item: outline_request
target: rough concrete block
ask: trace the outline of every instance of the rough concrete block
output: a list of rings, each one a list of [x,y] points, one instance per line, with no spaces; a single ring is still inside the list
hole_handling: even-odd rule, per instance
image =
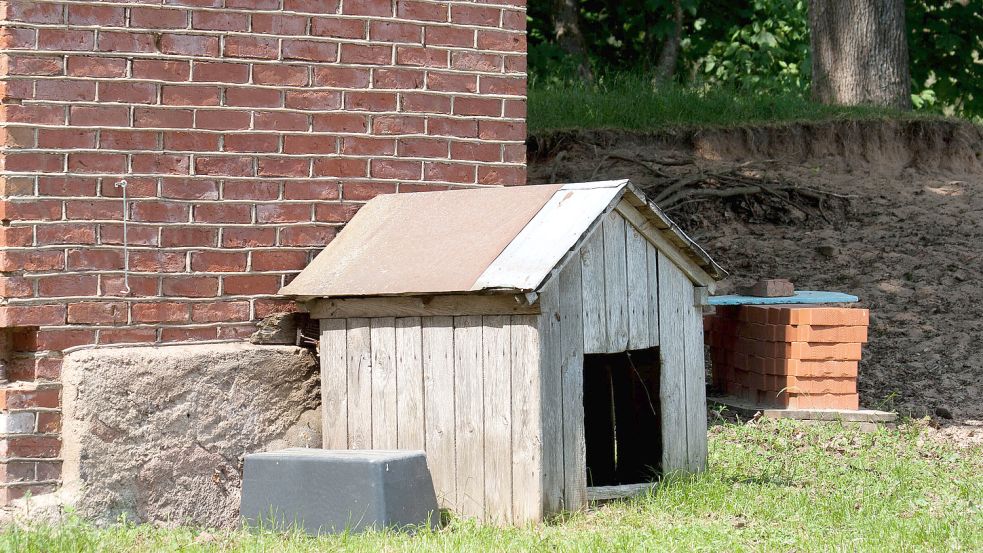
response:
[[[433,485],[424,452],[352,450],[348,451],[293,448],[280,451],[251,454],[245,457],[240,513],[247,524],[286,529],[294,525],[311,535],[378,528],[399,528],[429,524],[435,528],[439,521],[439,512]]]

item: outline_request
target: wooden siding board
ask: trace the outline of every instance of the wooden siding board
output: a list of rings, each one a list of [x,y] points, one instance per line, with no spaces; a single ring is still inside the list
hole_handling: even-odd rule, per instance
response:
[[[373,317],[448,316],[533,314],[538,313],[538,306],[528,304],[523,296],[514,294],[460,295],[402,296],[320,299],[308,302],[308,310],[313,318]]]
[[[456,410],[456,468],[458,513],[464,516],[484,518],[484,473],[483,422],[482,316],[454,317],[454,399]]]
[[[662,469],[665,474],[686,469],[688,465],[686,420],[686,408],[684,328],[685,324],[683,309],[692,305],[692,289],[688,278],[666,257],[660,252],[658,257],[660,302],[659,307],[661,367],[660,380],[660,401],[663,449]]]
[[[456,510],[455,443],[454,343],[452,317],[423,317],[422,322],[422,345],[424,384],[424,398],[426,433],[425,437],[428,462],[440,506],[452,510]]]
[[[659,258],[658,251],[652,244],[646,244],[647,264],[647,278],[649,337],[650,347],[660,346],[659,293],[659,275],[658,262]]]
[[[374,318],[370,320],[372,363],[372,410],[372,449],[395,449],[397,445],[397,386],[395,344],[395,319],[390,317]]]
[[[541,521],[543,517],[542,441],[542,422],[540,404],[540,393],[538,316],[521,315],[512,317],[511,353],[513,401],[512,406],[513,487],[513,522],[519,525]]]
[[[397,447],[401,449],[414,450],[426,450],[425,431],[423,362],[422,357],[422,322],[420,317],[396,318],[395,338],[396,342],[397,413]]]
[[[609,212],[603,222],[604,250],[604,266],[607,337],[606,352],[611,353],[628,350],[628,314],[626,233],[624,220],[617,212]]]
[[[482,320],[484,417],[484,475],[486,520],[498,524],[510,524],[512,519],[512,444],[511,440],[512,398],[511,365],[511,325],[509,316],[484,316]]]
[[[627,275],[628,328],[629,332],[628,347],[633,350],[650,348],[649,313],[650,298],[648,291],[647,248],[648,243],[632,225],[626,225]]]
[[[370,449],[372,445],[372,367],[370,319],[364,318],[348,318],[348,330],[346,340],[348,407],[348,449]]]
[[[584,428],[583,380],[584,354],[584,331],[582,319],[583,314],[582,267],[578,258],[562,267],[559,277],[560,299],[560,331],[562,406],[564,498],[564,509],[575,510],[586,508],[586,450]]]
[[[707,451],[706,382],[705,370],[702,308],[691,303],[683,307],[684,321],[684,338],[686,393],[685,397],[687,418],[687,446],[689,470],[695,472],[703,471],[706,467]]]
[[[541,293],[540,298],[542,312],[539,317],[540,355],[540,394],[542,425],[543,467],[543,503],[544,513],[548,515],[562,510],[564,502],[562,400],[562,364],[559,285],[557,280],[552,280]]]
[[[584,244],[580,252],[582,271],[583,293],[582,297],[583,309],[584,347],[586,353],[604,353],[607,348],[607,335],[605,297],[604,246],[603,229],[599,228]]]
[[[322,422],[322,446],[327,449],[348,449],[347,366],[347,327],[345,319],[321,319],[320,324],[320,365],[322,406],[321,410]]]

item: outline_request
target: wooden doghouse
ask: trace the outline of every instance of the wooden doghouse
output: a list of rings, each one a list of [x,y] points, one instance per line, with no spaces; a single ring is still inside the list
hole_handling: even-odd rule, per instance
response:
[[[324,448],[425,449],[441,506],[463,515],[501,523],[537,521],[552,513],[585,507],[589,488],[651,481],[659,472],[703,470],[707,448],[702,306],[722,270],[660,210],[625,180],[579,184],[475,189],[378,196],[366,204],[328,247],[281,293],[304,301],[313,318],[320,319]]]

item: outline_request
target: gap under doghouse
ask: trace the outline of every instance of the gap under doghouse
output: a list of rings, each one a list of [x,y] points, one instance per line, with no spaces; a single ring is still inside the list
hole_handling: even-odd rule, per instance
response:
[[[584,412],[588,495],[603,498],[612,495],[630,495],[654,482],[661,474],[662,445],[659,397],[660,365],[659,347],[609,354],[589,354],[584,356]]]

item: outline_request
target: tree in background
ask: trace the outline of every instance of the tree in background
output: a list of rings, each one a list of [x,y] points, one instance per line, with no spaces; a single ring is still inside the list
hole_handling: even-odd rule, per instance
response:
[[[580,29],[579,2],[575,0],[552,0],[553,13],[552,14],[553,32],[556,42],[564,53],[576,61],[578,74],[580,78],[588,82],[593,82],[594,78],[591,68],[584,37]]]
[[[866,104],[903,109],[911,109],[911,83],[905,21],[904,0],[809,0],[809,22],[811,37],[812,71],[812,97],[821,103],[849,105]]]

